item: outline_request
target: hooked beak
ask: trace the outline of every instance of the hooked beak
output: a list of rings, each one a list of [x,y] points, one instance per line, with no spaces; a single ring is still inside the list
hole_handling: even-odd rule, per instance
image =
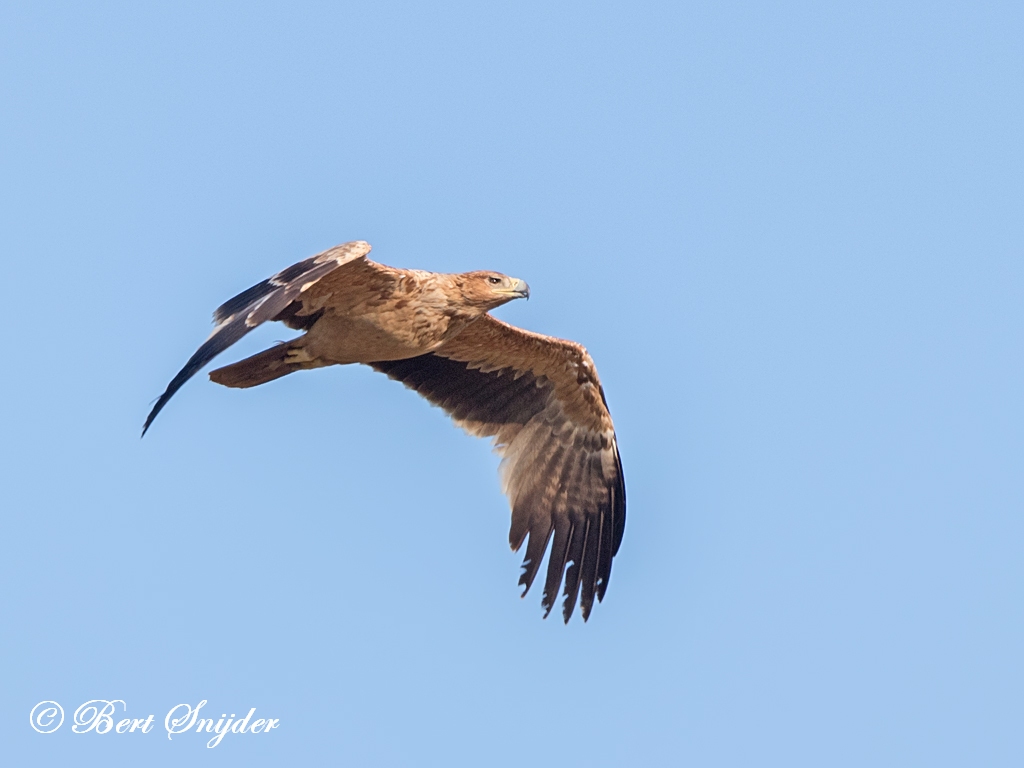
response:
[[[508,292],[515,298],[525,298],[528,300],[530,296],[530,290],[528,284],[524,281],[520,279],[513,279],[512,287]]]

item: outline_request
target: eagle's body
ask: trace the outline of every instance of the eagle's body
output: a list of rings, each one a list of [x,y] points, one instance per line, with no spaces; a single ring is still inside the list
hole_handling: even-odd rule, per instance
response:
[[[502,458],[502,484],[512,506],[510,544],[517,550],[530,535],[520,583],[528,590],[549,542],[554,537],[542,604],[551,609],[567,565],[564,616],[567,622],[580,591],[584,619],[588,617],[595,597],[603,598],[614,555],[621,541],[625,516],[624,483],[613,426],[592,359],[581,345],[514,328],[491,317],[487,311],[529,293],[525,282],[489,271],[450,275],[388,267],[368,260],[369,244],[355,240],[298,263],[229,300],[214,313],[217,328],[172,381],[149,415],[143,433],[173,394],[206,363],[263,321],[277,320],[305,332],[302,336],[210,373],[213,381],[232,387],[253,387],[299,370],[338,364],[364,363],[406,384],[447,411],[469,434],[492,437]]]

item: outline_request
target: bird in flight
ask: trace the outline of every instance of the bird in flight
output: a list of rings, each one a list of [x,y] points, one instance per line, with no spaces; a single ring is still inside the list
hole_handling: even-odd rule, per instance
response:
[[[551,612],[564,578],[562,616],[567,623],[578,599],[586,622],[595,599],[603,600],[625,525],[625,486],[614,428],[594,363],[583,345],[526,331],[492,318],[487,312],[514,299],[530,297],[526,282],[491,271],[445,274],[388,267],[365,258],[372,247],[364,240],[341,244],[298,263],[233,297],[214,312],[215,329],[172,380],[147,416],[142,435],[178,389],[212,359],[265,321],[278,321],[305,334],[210,373],[212,381],[236,389],[256,386],[297,371],[332,365],[363,363],[406,385],[443,410],[471,436],[491,437],[501,458],[500,478],[512,510],[509,543],[515,552],[528,542],[519,583],[527,594],[551,541],[542,601],[545,617]]]

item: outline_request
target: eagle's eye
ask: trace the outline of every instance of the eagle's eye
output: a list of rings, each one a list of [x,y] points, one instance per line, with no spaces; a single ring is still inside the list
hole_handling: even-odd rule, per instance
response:
[[[491,276],[493,277],[488,277],[488,282],[493,285],[497,285],[501,283],[502,282],[501,278],[495,277]]]

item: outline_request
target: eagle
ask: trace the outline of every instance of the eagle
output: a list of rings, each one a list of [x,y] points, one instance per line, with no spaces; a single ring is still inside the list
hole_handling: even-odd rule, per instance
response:
[[[578,599],[584,621],[589,618],[595,599],[602,602],[624,531],[626,506],[624,476],[611,416],[592,357],[581,344],[523,330],[490,316],[489,311],[517,298],[530,298],[526,282],[492,271],[447,274],[389,267],[366,258],[372,247],[363,240],[335,246],[285,269],[233,297],[214,311],[214,330],[167,386],[144,422],[143,436],[172,396],[201,368],[260,324],[278,320],[303,335],[210,373],[211,380],[226,387],[250,388],[298,371],[333,365],[362,363],[409,387],[446,412],[469,435],[492,438],[500,459],[500,480],[511,507],[510,547],[516,552],[527,542],[519,583],[525,597],[551,544],[542,599],[545,619],[555,603],[564,578],[563,620],[568,623]]]

